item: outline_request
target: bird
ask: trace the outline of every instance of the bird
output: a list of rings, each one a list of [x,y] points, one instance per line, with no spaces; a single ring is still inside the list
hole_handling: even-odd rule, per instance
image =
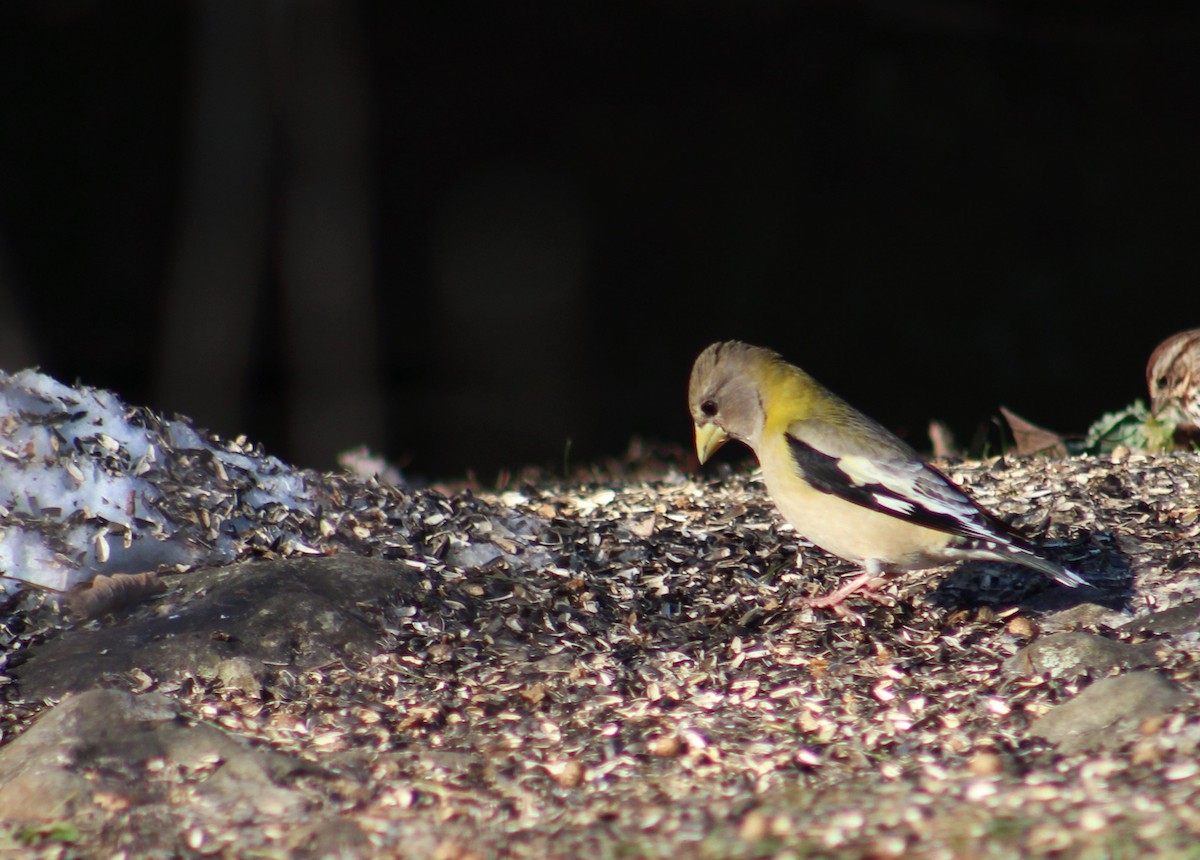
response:
[[[1155,416],[1174,425],[1176,434],[1186,449],[1191,442],[1200,441],[1200,328],[1178,333],[1159,344],[1150,357],[1146,370],[1147,382],[1152,402],[1152,411]]]
[[[863,568],[862,574],[826,595],[802,599],[801,604],[861,619],[842,604],[857,591],[874,598],[885,574],[935,567],[957,561],[975,559],[1018,563],[1072,588],[1088,585],[1079,575],[1041,556],[1035,547],[992,515],[900,439],[771,350],[732,340],[710,344],[695,360],[689,382],[689,409],[694,423],[696,454],[702,466],[730,438],[746,444],[757,457],[768,492],[784,519],[813,545]]]

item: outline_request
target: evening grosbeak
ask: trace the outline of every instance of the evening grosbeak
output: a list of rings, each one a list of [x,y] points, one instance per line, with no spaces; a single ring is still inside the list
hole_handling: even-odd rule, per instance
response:
[[[1040,571],[1069,587],[1087,585],[1078,575],[1039,556],[1033,547],[972,501],[967,495],[888,430],[862,414],[774,352],[735,341],[712,344],[696,359],[688,388],[698,458],[702,464],[730,438],[742,441],[755,452],[769,493],[785,519],[805,538],[828,552],[862,566],[866,572],[826,596],[805,600],[806,605],[832,608],[850,615],[841,605],[850,594],[864,589],[869,593],[882,573],[927,568],[968,558],[1012,562]]]

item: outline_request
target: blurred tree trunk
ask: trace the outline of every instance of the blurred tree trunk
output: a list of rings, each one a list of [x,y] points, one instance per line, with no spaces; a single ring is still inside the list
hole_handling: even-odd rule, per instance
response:
[[[465,467],[538,465],[565,468],[574,445],[590,446],[595,428],[585,419],[588,403],[574,392],[594,389],[594,333],[589,329],[586,297],[594,240],[585,197],[571,172],[497,161],[487,169],[464,176],[440,199],[432,245],[436,298],[430,323],[441,352],[435,369],[437,384],[430,397],[442,456],[458,460]]]
[[[383,411],[381,402],[369,186],[372,178],[368,108],[369,98],[360,25],[350,4],[300,3],[273,5],[272,32],[279,62],[277,94],[281,127],[281,229],[279,255],[283,331],[288,369],[288,449],[294,461],[302,465],[331,465],[337,451],[362,443],[378,449],[383,441]]]
[[[196,17],[192,48],[193,85],[179,232],[167,284],[157,382],[157,402],[164,406],[182,405],[203,424],[228,435],[247,430],[246,393],[250,372],[256,307],[260,298],[264,271],[268,204],[270,139],[263,4],[206,2],[194,5]]]
[[[32,340],[28,327],[28,321],[16,301],[20,291],[16,281],[6,243],[0,237],[0,370],[14,372],[36,363]]]
[[[193,59],[195,75],[180,233],[168,287],[159,370],[158,403],[182,403],[203,424],[228,434],[246,431],[251,422],[250,405],[268,413],[261,423],[284,427],[281,453],[299,465],[332,466],[337,451],[362,443],[379,448],[383,433],[378,367],[370,218],[367,86],[357,22],[351,7],[329,3],[276,4],[210,2],[197,4]],[[250,382],[270,376],[253,364],[274,345],[268,340],[276,331],[282,340],[283,357],[271,365],[284,373],[284,391],[249,402]]]

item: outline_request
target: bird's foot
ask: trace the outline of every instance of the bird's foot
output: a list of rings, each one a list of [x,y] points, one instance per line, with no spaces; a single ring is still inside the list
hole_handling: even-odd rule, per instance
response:
[[[875,571],[866,571],[828,594],[816,597],[798,598],[796,604],[803,607],[818,609],[832,609],[840,616],[859,624],[865,624],[865,618],[844,605],[847,598],[857,593],[864,597],[886,604],[889,599],[878,592],[885,580]]]

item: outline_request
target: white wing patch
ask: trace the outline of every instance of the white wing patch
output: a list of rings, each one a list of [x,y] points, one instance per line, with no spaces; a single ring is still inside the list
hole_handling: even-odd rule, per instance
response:
[[[916,506],[911,502],[878,493],[872,493],[873,497],[878,505],[904,515],[911,515],[916,510]]]
[[[850,455],[837,459],[838,467],[856,487],[878,486],[887,492],[872,492],[872,497],[879,506],[903,515],[911,515],[921,508],[936,516],[950,518],[958,522],[965,532],[972,533],[985,540],[1007,542],[991,528],[978,509],[964,493],[923,462],[896,460],[875,460],[859,455]]]
[[[894,489],[891,485],[900,476],[898,471],[892,463],[885,469],[880,468],[883,464],[865,457],[856,455],[849,455],[837,459],[838,468],[847,475],[855,486],[862,486],[872,484],[879,484]]]

